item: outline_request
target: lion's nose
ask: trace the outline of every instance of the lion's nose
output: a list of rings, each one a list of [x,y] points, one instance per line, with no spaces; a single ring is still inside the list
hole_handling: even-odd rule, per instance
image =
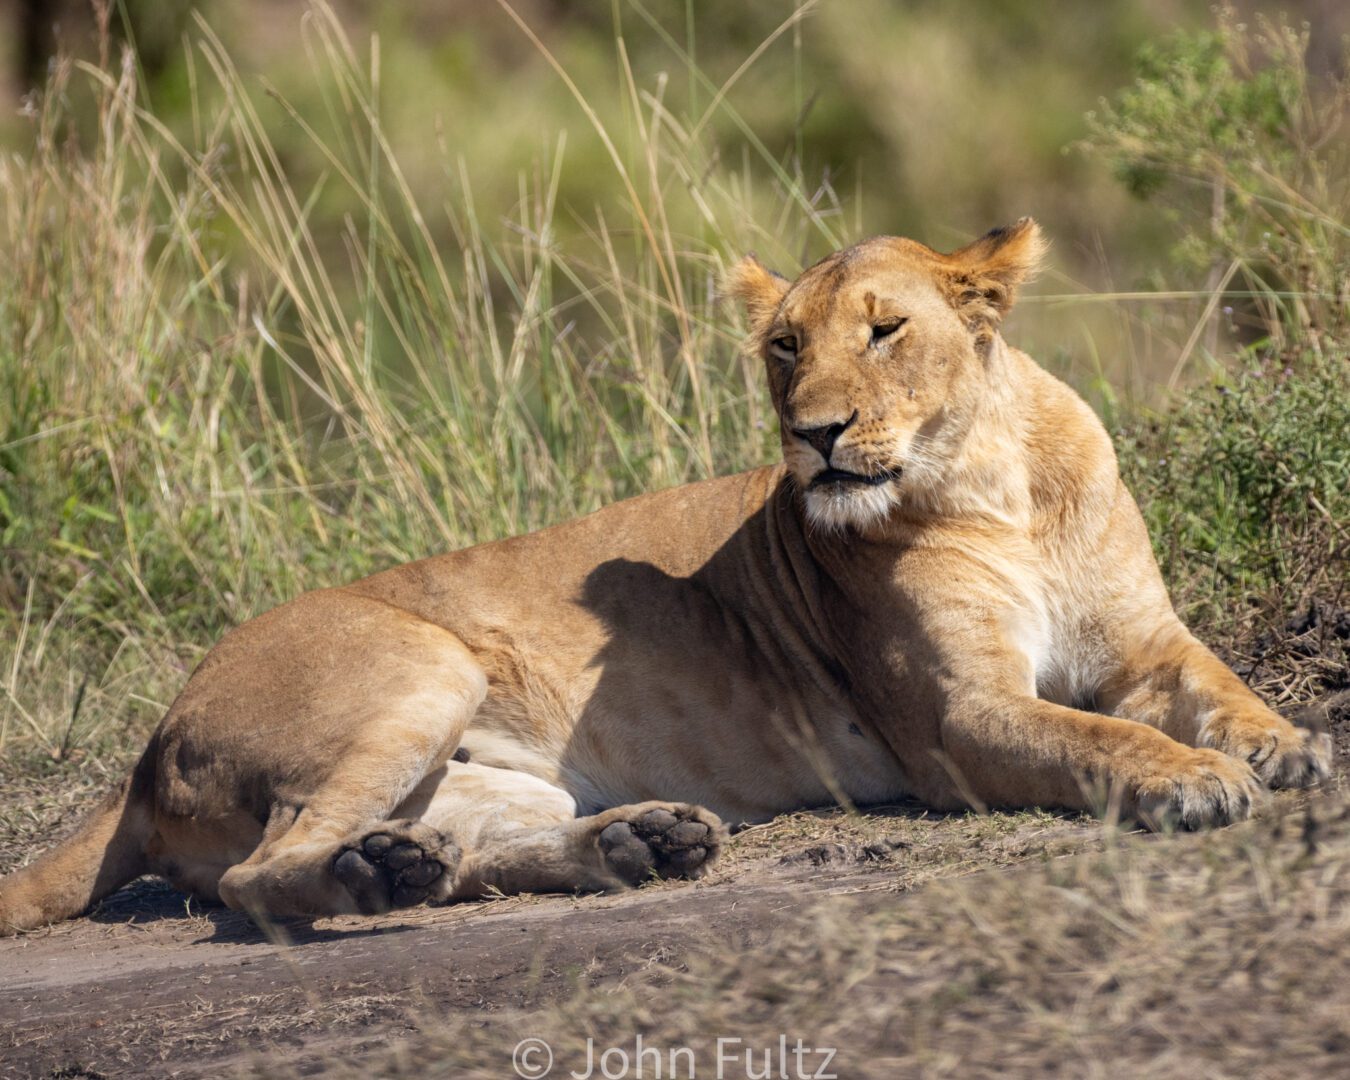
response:
[[[807,442],[820,453],[825,462],[829,463],[834,446],[838,438],[857,418],[856,411],[845,420],[814,427],[792,427],[792,433]]]

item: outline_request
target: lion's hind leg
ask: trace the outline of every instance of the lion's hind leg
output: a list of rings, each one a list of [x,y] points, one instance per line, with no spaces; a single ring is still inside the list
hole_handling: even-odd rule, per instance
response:
[[[460,860],[460,851],[452,838],[420,820],[393,817],[397,788],[383,795],[371,791],[363,801],[351,789],[350,772],[360,773],[363,762],[358,759],[335,771],[330,790],[320,789],[303,808],[277,807],[257,848],[246,860],[226,870],[219,880],[218,893],[226,905],[255,915],[290,916],[377,913],[449,896]],[[401,748],[394,730],[375,764],[382,775],[403,758],[406,767],[420,771],[423,759],[421,747]],[[417,784],[415,776],[403,789]]]
[[[716,858],[727,833],[720,820],[707,809],[688,804],[656,801],[623,806],[542,829],[495,834],[464,860],[457,878],[453,896],[467,898],[493,893],[614,891],[656,879],[699,878]]]
[[[219,878],[218,893],[228,906],[259,916],[310,916],[359,913],[375,914],[428,901],[443,900],[449,897],[460,861],[460,851],[453,838],[416,819],[384,820],[374,820],[339,833],[336,821],[291,824],[271,843],[266,838],[252,856],[229,869]]]
[[[414,623],[393,612],[401,648],[395,659],[369,663],[350,679],[335,671],[320,700],[307,702],[316,734],[311,744],[300,738],[286,763],[301,780],[290,780],[279,767],[271,771],[276,793],[260,842],[247,858],[226,870],[219,879],[218,894],[227,905],[257,915],[285,916],[372,913],[448,897],[459,865],[459,851],[451,837],[399,809],[453,754],[486,692],[485,673],[456,637],[431,625]],[[325,727],[334,734],[326,741],[320,736]]]
[[[450,898],[467,899],[496,894],[609,891],[636,885],[654,878],[699,877],[718,854],[727,832],[718,818],[703,808],[682,803],[650,802],[618,807],[578,819],[574,800],[565,790],[529,774],[472,763],[450,762],[401,810],[419,809],[423,821],[456,838],[463,852]]]
[[[374,914],[423,902],[448,899],[460,860],[460,851],[453,838],[418,820],[379,820],[374,820],[339,833],[336,821],[295,823],[270,842],[266,838],[251,857],[225,871],[218,881],[218,896],[231,907],[259,916],[310,916],[359,913]]]

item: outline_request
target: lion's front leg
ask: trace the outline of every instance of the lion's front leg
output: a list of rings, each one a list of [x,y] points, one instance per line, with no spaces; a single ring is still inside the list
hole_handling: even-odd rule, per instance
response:
[[[1232,671],[1179,624],[1175,623],[1126,649],[1119,671],[1101,688],[1098,702],[1104,712],[1152,725],[1177,740],[1194,746],[1214,748],[1248,763],[1266,785],[1278,788],[1301,788],[1324,779],[1330,772],[1331,737],[1295,726],[1267,707]]]
[[[1126,720],[1076,710],[1031,697],[977,691],[954,698],[942,724],[942,751],[935,757],[945,776],[936,776],[939,793],[945,783],[947,798],[934,801],[980,802],[994,806],[1054,806],[1098,812],[1114,802],[1124,816],[1135,818],[1155,828],[1171,823],[1199,829],[1246,819],[1260,796],[1260,786],[1249,765],[1215,750],[1184,745],[1153,728]]]

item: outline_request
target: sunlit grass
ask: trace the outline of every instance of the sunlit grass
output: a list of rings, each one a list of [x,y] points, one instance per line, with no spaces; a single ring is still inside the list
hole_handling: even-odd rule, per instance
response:
[[[585,243],[563,252],[553,240],[558,177],[567,166],[565,138],[536,174],[521,177],[515,217],[488,229],[476,215],[472,169],[446,152],[455,192],[436,208],[419,205],[379,124],[377,51],[365,69],[329,9],[315,7],[308,24],[312,56],[333,92],[342,133],[326,135],[269,87],[254,95],[209,27],[202,24],[191,70],[203,103],[190,139],[173,132],[142,104],[130,57],[119,67],[61,63],[44,98],[32,156],[0,165],[1,241],[19,270],[2,284],[6,430],[0,441],[7,587],[18,633],[4,644],[0,749],[67,756],[75,744],[115,745],[128,720],[144,725],[218,631],[297,592],[429,553],[541,526],[634,493],[757,464],[768,458],[775,433],[756,364],[742,355],[716,291],[726,257],[754,217],[746,189],[709,184],[697,194],[704,229],[698,238],[676,230],[665,211],[666,188],[698,174],[697,146],[649,99],[649,153],[627,179],[628,203],[595,212]],[[329,173],[311,189],[296,188],[275,138],[278,114],[327,161]],[[365,210],[336,236],[315,234],[310,212],[329,185],[343,185]],[[86,150],[66,138],[65,100],[93,88],[98,134]],[[781,193],[790,214],[802,199],[791,187]]]
[[[200,22],[188,49],[192,123],[172,126],[149,106],[132,57],[57,65],[34,113],[31,152],[0,158],[0,244],[9,266],[0,288],[0,754],[65,759],[120,753],[158,717],[204,649],[226,628],[304,589],[349,580],[384,566],[569,518],[628,495],[760,464],[776,457],[777,429],[757,361],[740,353],[737,320],[717,296],[725,263],[749,249],[791,274],[809,254],[859,238],[867,221],[828,185],[802,176],[800,154],[777,158],[734,107],[732,90],[771,42],[715,83],[668,33],[666,43],[702,92],[697,109],[676,109],[662,79],[644,86],[615,39],[626,128],[610,130],[602,110],[523,19],[517,22],[604,145],[622,197],[590,209],[559,205],[562,180],[575,165],[563,130],[533,167],[509,179],[479,173],[444,131],[430,130],[445,181],[433,201],[407,177],[384,126],[380,44],[358,50],[322,4],[305,16],[303,56],[324,106],[317,113],[292,102],[273,84],[243,76],[210,25]],[[1086,392],[1114,428],[1152,399],[1146,372],[1183,366],[1208,309],[1239,294],[1177,289],[1090,294],[1060,269],[1024,300],[1009,335]],[[1252,304],[1290,308],[1298,289],[1249,281]],[[735,162],[712,140],[712,117],[727,118],[746,144]],[[491,188],[495,206],[505,181],[515,194],[509,218],[484,218],[479,193]],[[789,12],[770,40],[796,39],[806,5]],[[302,151],[323,170],[302,183],[292,162]],[[354,206],[336,229],[319,207]],[[665,33],[640,4],[631,5],[652,33]],[[1163,543],[1166,508],[1152,516]]]

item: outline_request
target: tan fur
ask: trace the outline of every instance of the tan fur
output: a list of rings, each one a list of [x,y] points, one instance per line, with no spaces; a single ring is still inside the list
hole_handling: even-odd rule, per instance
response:
[[[1101,809],[1203,827],[1247,817],[1261,785],[1305,785],[1326,774],[1329,744],[1273,714],[1176,620],[1105,431],[1079,397],[1002,339],[998,325],[1045,247],[1027,219],[945,256],[912,241],[883,237],[834,254],[789,283],[748,258],[731,271],[726,288],[743,302],[782,423],[784,464],[636,498],[557,528],[402,566],[346,587],[308,594],[233,631],[210,653],[165,717],[133,782],[72,841],[0,883],[0,923],[12,931],[70,915],[144,869],[236,907],[270,915],[377,910],[401,904],[518,891],[616,888],[655,875],[697,875],[717,851],[724,818],[747,821],[844,798],[860,805],[912,794],[942,809],[966,804]]]

